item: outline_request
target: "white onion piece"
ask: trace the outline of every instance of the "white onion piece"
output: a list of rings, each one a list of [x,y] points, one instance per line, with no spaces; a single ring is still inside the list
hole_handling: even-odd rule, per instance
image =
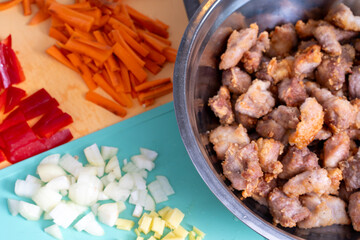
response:
[[[140,151],[142,155],[146,156],[149,160],[153,161],[157,158],[158,154],[158,153],[152,150],[145,148],[140,148]]]
[[[60,189],[60,194],[63,196],[67,196],[68,194],[68,190],[62,189],[61,191]]]
[[[37,170],[37,172],[43,182],[48,182],[51,180],[60,176],[65,176],[66,174],[66,172],[59,166],[55,164],[49,163],[46,163],[38,165]]]
[[[133,177],[135,188],[138,189],[142,190],[146,189],[146,180],[142,177],[143,176],[139,173],[133,172],[135,173],[131,173],[132,177]]]
[[[105,162],[101,155],[98,147],[97,144],[94,144],[84,149],[84,153],[88,162],[92,165],[95,166],[104,166],[105,164]]]
[[[100,204],[98,203],[96,203],[90,207],[92,212],[93,212],[94,215],[97,215],[98,206],[99,208]]]
[[[57,239],[62,240],[63,238],[61,231],[58,225],[54,224],[44,229],[45,232]]]
[[[35,221],[39,220],[43,211],[42,211],[40,207],[36,205],[22,201],[20,201],[19,204],[19,212],[25,219]]]
[[[66,176],[61,176],[56,178],[55,178],[50,181],[46,184],[46,187],[59,191],[61,190],[65,190],[69,189],[70,185],[70,181],[68,177]]]
[[[106,186],[110,183],[115,181],[115,175],[113,173],[109,173],[109,174],[102,177],[101,180],[104,186]]]
[[[49,163],[56,164],[56,166],[59,162],[60,158],[60,154],[53,154],[51,155],[50,155],[46,157],[43,159],[42,160],[40,163],[41,164]]]
[[[92,235],[99,236],[100,236],[104,235],[104,231],[97,221],[96,220],[94,214],[91,212],[90,212],[87,214],[77,222],[74,226],[75,229],[79,231],[85,231]]]
[[[172,195],[175,193],[167,178],[164,176],[156,176],[156,178],[159,182],[162,188],[167,196]]]
[[[168,198],[161,185],[159,181],[157,180],[156,180],[152,182],[148,185],[148,190],[149,190],[152,196],[156,203],[160,203],[168,200]]]
[[[98,216],[99,221],[111,227],[115,225],[117,219],[119,214],[118,208],[118,204],[116,203],[107,203],[99,206],[97,214]]]
[[[51,211],[57,204],[59,204],[63,196],[53,189],[46,187],[41,187],[37,192],[32,198],[33,201],[43,210],[47,212]]]
[[[122,169],[123,171],[128,173],[133,172],[137,172],[141,170],[134,164],[136,163],[130,162],[129,162],[125,164],[124,165]]]
[[[136,173],[140,174],[145,180],[148,176],[148,172],[144,169],[141,170]]]
[[[27,175],[26,179],[25,180],[26,182],[37,183],[41,185],[44,183],[40,180],[40,179],[36,177],[31,175]]]
[[[80,169],[82,169],[83,166],[82,163],[75,159],[72,155],[68,154],[64,154],[59,161],[59,165],[69,173],[74,176],[77,177],[78,177]]]
[[[144,207],[145,205],[146,198],[147,194],[147,190],[136,190],[132,192],[131,192],[130,196],[129,201],[130,204],[139,205]]]
[[[145,170],[151,171],[155,166],[154,162],[150,160],[143,155],[134,155],[136,156],[132,156],[131,159],[135,164],[138,168],[143,169],[147,169]]]
[[[7,200],[8,206],[9,212],[10,212],[12,216],[16,216],[19,212],[19,205],[20,201],[18,200],[13,199],[9,199]]]
[[[109,173],[112,172],[116,178],[116,179],[120,179],[121,175],[121,171],[118,159],[115,155],[114,157],[112,157],[106,165],[105,169],[105,173]]]
[[[40,189],[41,185],[40,183],[34,182],[30,182],[18,179],[15,183],[15,188],[14,190],[16,195],[24,197],[30,198]]]
[[[104,160],[106,160],[110,159],[115,156],[118,152],[118,148],[114,147],[105,146],[101,146],[101,155]]]
[[[100,166],[98,167],[97,168],[97,174],[96,174],[98,177],[102,177],[104,174],[105,170],[104,166]]]
[[[141,217],[143,211],[143,207],[139,205],[135,205],[134,212],[133,210],[132,216],[137,217],[137,218]]]
[[[84,174],[80,174],[78,178],[77,183],[82,183],[87,184],[93,187],[97,188],[98,191],[101,191],[103,188],[103,184],[99,178],[98,178],[94,175]]]
[[[109,200],[110,199],[102,190],[100,193],[99,191],[98,198],[99,201],[105,200]]]
[[[94,221],[95,221],[95,217],[93,213],[91,212],[90,212],[87,214],[78,221],[74,226],[74,228],[78,231],[83,231],[89,224],[89,222]]]
[[[46,220],[52,220],[52,218],[49,213],[50,212],[44,212],[43,219]]]
[[[120,188],[129,189],[129,190],[133,188],[134,186],[134,180],[131,174],[129,173],[125,174],[119,181],[119,186]]]
[[[147,193],[145,201],[144,208],[147,211],[154,211],[155,209],[155,205],[156,207],[154,199],[148,194]]]
[[[119,201],[117,202],[118,208],[119,213],[123,212],[126,208],[126,206],[124,202],[123,201]]]
[[[74,220],[81,214],[79,210],[77,208],[75,204],[69,204],[62,202],[60,202],[49,214],[51,218],[53,218],[54,223],[64,228],[65,228],[69,227]]]
[[[128,189],[120,188],[118,183],[116,182],[111,182],[105,187],[104,192],[109,198],[117,202],[118,201],[126,201],[130,194],[130,190]]]
[[[87,167],[82,167],[79,171],[79,175],[84,174],[96,176],[97,174],[97,167],[91,166],[85,166]]]
[[[123,165],[125,165],[129,162],[128,161],[125,157],[125,159],[123,159]]]
[[[71,185],[69,189],[69,192],[68,197],[74,202],[78,204],[86,206],[90,206],[95,203],[97,202],[99,191],[98,187],[93,186],[85,183],[76,183],[72,185]]]

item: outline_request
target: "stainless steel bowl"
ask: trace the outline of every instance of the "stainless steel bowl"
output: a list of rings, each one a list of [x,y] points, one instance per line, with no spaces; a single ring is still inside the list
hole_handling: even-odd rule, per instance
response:
[[[220,176],[222,169],[208,140],[208,131],[218,126],[218,121],[207,105],[208,98],[215,95],[220,86],[220,73],[217,67],[219,62],[219,56],[224,51],[227,38],[232,29],[240,29],[253,22],[257,22],[261,30],[272,28],[276,25],[288,22],[295,22],[300,19],[321,18],[328,10],[331,5],[341,1],[331,0],[209,0],[203,2],[190,21],[182,39],[175,66],[174,77],[174,101],[177,120],[181,135],[189,155],[200,175],[214,194],[234,215],[258,233],[269,239],[332,239],[360,239],[360,234],[354,231],[351,226],[335,226],[305,230],[304,229],[275,227],[272,223],[272,218],[267,208],[260,205],[252,199],[238,200],[239,192],[234,192],[230,190],[228,182],[222,180]],[[355,0],[344,1],[356,14],[360,14],[360,0]]]

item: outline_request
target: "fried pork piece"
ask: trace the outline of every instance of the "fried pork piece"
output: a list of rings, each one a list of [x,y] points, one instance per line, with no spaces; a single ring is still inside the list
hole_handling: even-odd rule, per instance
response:
[[[334,135],[330,138],[324,143],[324,153],[323,166],[332,168],[337,167],[339,162],[347,159],[349,155],[350,147],[350,139],[347,133],[345,132],[341,132]]]
[[[319,45],[312,45],[301,51],[297,54],[296,53],[294,64],[294,72],[296,76],[304,75],[312,73],[320,64],[322,60],[322,56],[321,49]]]
[[[237,100],[235,106],[235,110],[241,113],[249,116],[255,118],[259,118],[265,115],[270,112],[275,105],[275,100],[272,95],[268,90],[270,86],[270,82],[265,82],[257,79],[252,82],[252,84],[246,93],[240,96]]]
[[[358,156],[353,156],[355,157],[350,157],[347,161],[343,161],[339,163],[339,166],[343,173],[344,183],[345,181],[346,190],[351,192],[359,188],[360,188],[360,162]]]
[[[319,44],[315,39],[311,39],[307,41],[301,41],[299,45],[298,46],[298,51],[302,51],[306,49],[307,48],[311,47],[315,45],[319,45]]]
[[[352,69],[352,73],[349,77],[348,79],[348,83],[349,95],[351,99],[358,98],[360,98],[360,66],[354,66]]]
[[[256,141],[258,148],[258,153],[260,166],[262,170],[265,174],[265,181],[268,182],[272,179],[277,177],[278,174],[282,172],[282,167],[283,167],[280,161],[278,161],[278,157],[282,154],[283,150],[284,147],[282,143],[273,139],[266,139],[260,138]]]
[[[281,105],[276,108],[264,118],[268,119],[272,119],[274,120],[286,129],[296,129],[297,124],[299,123],[300,111],[295,107],[290,107],[283,105]]]
[[[228,87],[229,91],[235,94],[242,94],[246,92],[250,86],[251,84],[251,77],[247,73],[243,71],[238,67],[233,67],[222,72],[222,84]]]
[[[276,26],[274,30],[270,34],[270,49],[268,50],[268,54],[272,57],[284,57],[288,55],[289,55],[290,51],[297,45],[297,35],[294,28],[293,24],[289,23],[288,23],[281,26]]]
[[[354,45],[355,50],[358,52],[360,52],[360,39],[356,39]]]
[[[235,119],[237,123],[241,124],[248,130],[255,128],[258,120],[257,118],[253,118],[247,115],[243,114],[240,113],[235,111]]]
[[[267,199],[269,194],[276,186],[276,179],[273,179],[269,181],[268,182],[264,180],[264,177],[262,177],[259,182],[256,188],[251,197],[261,204],[261,205],[268,206]]]
[[[303,82],[297,78],[293,78],[289,79],[286,79],[282,81],[279,85],[278,90],[278,96],[281,101],[285,102],[286,105],[292,107],[300,106],[305,100],[307,96],[306,90]]]
[[[271,60],[267,57],[263,56],[261,60],[261,62],[258,70],[255,74],[256,78],[260,79],[261,80],[273,82],[274,80],[270,74],[268,72],[268,68],[270,61]]]
[[[278,176],[279,178],[284,179],[289,179],[300,173],[307,171],[316,169],[320,168],[319,164],[318,163],[318,158],[316,154],[312,152],[306,147],[302,149],[301,150],[294,146],[290,146],[281,161],[283,165],[283,170]]]
[[[219,119],[221,124],[231,124],[234,122],[235,118],[234,114],[232,110],[232,106],[230,100],[230,93],[227,87],[225,86],[221,86],[218,92],[218,94],[213,97],[209,99],[209,105],[214,113]]]
[[[311,213],[307,218],[302,221],[297,223],[297,227],[306,229],[316,227],[321,227],[330,226],[334,224],[339,224],[343,225],[350,224],[350,220],[347,215],[346,208],[346,204],[344,201],[337,197],[326,195],[320,197],[315,194],[311,194],[309,195],[301,196],[300,200],[303,206],[307,207]]]
[[[351,127],[351,128],[360,129],[360,99],[358,98],[357,98],[353,100],[352,99],[351,103],[355,110],[354,109],[355,113],[355,116],[353,124]]]
[[[331,180],[328,176],[328,172],[322,168],[321,169],[317,169],[303,172],[291,178],[283,187],[283,192],[290,197],[296,197],[304,194],[311,193],[315,193],[321,195],[329,191],[331,184]]]
[[[271,192],[269,194],[268,199],[268,203],[270,212],[273,217],[274,224],[279,224],[284,227],[295,227],[297,223],[303,220],[309,216],[311,212],[307,208],[302,206],[298,198],[291,198],[286,195],[280,190],[276,188]]]
[[[348,210],[354,230],[359,231],[360,231],[360,192],[355,192],[350,195],[349,200]]]
[[[355,57],[355,49],[351,45],[347,44],[347,45],[342,46],[342,54],[337,57],[332,57],[325,54],[321,63],[318,67],[316,73],[316,79],[319,84],[327,88],[332,91],[337,91],[342,88],[345,81],[345,74],[350,72],[353,61]]]
[[[272,79],[274,84],[276,84],[284,79],[289,78],[291,78],[293,75],[294,57],[290,56],[286,58],[278,61],[276,58],[272,58],[268,65],[267,66],[267,73]]]
[[[301,121],[296,128],[296,132],[291,135],[289,139],[289,143],[293,145],[295,144],[300,150],[305,147],[311,142],[312,142],[316,135],[322,128],[324,120],[324,114],[322,106],[317,102],[315,98],[307,98],[300,108],[301,114]]]
[[[246,129],[240,124],[237,126],[219,126],[210,132],[209,137],[210,142],[214,145],[214,149],[216,153],[218,158],[222,160],[224,159],[226,150],[227,150],[231,143],[236,143],[241,146],[248,144],[250,141]]]
[[[325,193],[328,194],[335,195],[339,195],[339,191],[341,182],[343,179],[342,173],[341,169],[337,168],[331,168],[327,169],[328,173],[328,177],[329,177],[331,181],[331,185],[327,192]]]
[[[312,82],[306,82],[306,89],[309,94],[317,99],[319,103],[324,106],[325,115],[324,120],[327,125],[335,133],[343,131],[347,129],[354,123],[355,113],[355,109],[348,100],[340,97],[336,97],[332,95],[330,91],[324,88],[319,88],[318,85]]]
[[[265,31],[261,33],[260,34],[256,42],[256,43],[251,49],[244,53],[243,58],[240,60],[244,63],[244,67],[247,72],[252,74],[253,73],[257,71],[258,71],[261,61],[263,53],[267,51],[268,50],[270,46],[270,42],[268,34],[269,33]]]
[[[332,135],[331,131],[326,128],[323,127],[316,135],[314,139],[315,140],[326,140],[332,136]]]
[[[243,29],[239,31],[234,30],[230,36],[227,43],[227,48],[225,52],[221,57],[221,61],[219,67],[220,70],[224,70],[228,69],[237,65],[243,56],[243,54],[251,48],[256,43],[258,32],[258,27],[256,23],[250,25],[250,28]]]
[[[223,171],[224,176],[229,179],[231,183],[233,188],[240,191],[243,190],[242,195],[244,198],[251,196],[255,190],[261,177],[264,175],[259,164],[258,152],[257,151],[257,146],[255,142],[252,142],[242,147],[237,144],[231,144],[226,152],[225,159],[222,163]]]
[[[265,138],[272,138],[276,140],[281,141],[285,134],[286,133],[286,129],[281,125],[274,120],[272,119],[269,119],[265,120],[259,120],[257,123],[256,128],[256,132],[261,136]]]
[[[358,31],[360,31],[360,17],[356,16],[353,15],[353,13],[350,8],[341,3],[342,4],[337,5],[331,9],[330,10],[325,18],[325,20],[326,20],[339,27],[345,30]]]
[[[336,34],[333,26],[327,26],[323,25],[325,26],[318,26],[313,32],[315,38],[317,39],[321,46],[323,50],[333,56],[338,56],[341,54],[342,50],[340,43],[337,40]]]

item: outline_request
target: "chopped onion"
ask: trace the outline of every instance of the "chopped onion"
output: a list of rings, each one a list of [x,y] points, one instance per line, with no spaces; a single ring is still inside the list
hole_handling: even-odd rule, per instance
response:
[[[25,219],[35,221],[39,220],[42,213],[43,212],[39,206],[29,203],[22,201],[20,201],[19,204],[19,212]]]
[[[61,190],[65,190],[69,189],[70,185],[70,181],[68,177],[66,176],[61,176],[56,178],[55,178],[50,181],[46,184],[46,187],[59,191]]]
[[[102,177],[104,174],[105,170],[104,166],[101,166],[97,167],[97,175],[98,177]]]
[[[118,204],[116,203],[107,203],[99,206],[97,214],[98,216],[99,221],[111,227],[114,226],[119,214],[118,208]]]
[[[105,200],[109,200],[110,199],[102,190],[100,193],[99,191],[98,198],[99,201]]]
[[[84,174],[96,176],[97,174],[97,167],[91,166],[85,166],[87,167],[82,167],[79,171],[79,175]]]
[[[105,169],[105,173],[109,173],[112,172],[116,178],[116,179],[120,179],[121,175],[121,172],[119,162],[117,157],[115,156],[113,156],[106,165]]]
[[[80,169],[82,169],[83,166],[82,163],[77,160],[72,156],[69,154],[64,154],[59,161],[59,165],[69,173],[74,176],[77,177],[78,177]]]
[[[138,168],[143,169],[147,169],[145,170],[151,171],[155,166],[154,162],[150,160],[143,155],[134,155],[136,156],[132,156],[131,159],[135,164]]]
[[[78,221],[74,226],[74,228],[78,231],[83,231],[89,224],[89,222],[94,221],[95,221],[95,217],[93,213],[91,212],[90,212],[87,214]]]
[[[59,204],[63,196],[53,189],[46,187],[41,187],[37,192],[32,198],[33,201],[43,210],[47,212],[51,211],[57,204]]]
[[[68,191],[64,189],[62,189],[61,191],[60,189],[60,194],[63,196],[67,196],[68,195]]]
[[[40,180],[40,179],[36,177],[31,175],[27,175],[26,179],[24,180],[27,182],[37,183],[41,185],[44,183]]]
[[[105,146],[101,146],[101,155],[104,160],[106,160],[110,159],[115,156],[118,152],[118,148],[114,147]]]
[[[56,164],[56,166],[59,162],[60,158],[60,154],[53,154],[51,155],[50,155],[44,158],[40,163],[41,164],[49,163]]]
[[[137,189],[143,190],[146,189],[146,181],[142,176],[140,173],[137,173],[135,172],[130,174],[132,175],[134,182],[136,190]]]
[[[96,143],[84,149],[84,153],[88,162],[92,165],[95,166],[104,166],[105,164],[104,160],[101,155],[98,147]]]
[[[132,214],[132,216],[137,217],[139,218],[142,214],[143,210],[143,207],[139,205],[135,205],[135,208]]]
[[[148,185],[148,190],[149,190],[152,196],[156,203],[160,203],[168,200],[167,196],[162,187],[159,181],[157,180],[156,180],[152,182]]]
[[[119,201],[117,202],[118,208],[119,213],[123,212],[126,208],[126,206],[124,202],[123,201]]]
[[[92,212],[93,212],[94,215],[97,215],[98,206],[99,208],[100,204],[98,203],[96,203],[90,207]]]
[[[156,178],[159,182],[162,188],[167,196],[172,195],[175,193],[168,180],[165,176],[156,176]]]
[[[130,193],[129,203],[132,204],[139,205],[144,207],[145,205],[146,198],[147,194],[147,190],[136,190]]]
[[[19,205],[20,201],[18,200],[12,199],[8,199],[7,204],[8,202],[8,206],[9,212],[10,212],[12,216],[16,216],[19,212]]]
[[[30,198],[40,189],[41,185],[40,183],[35,182],[31,182],[18,179],[15,183],[15,194],[19,196]]]
[[[104,235],[104,231],[100,225],[98,223],[95,218],[94,214],[91,212],[90,212],[87,214],[77,222],[74,226],[75,229],[79,231],[85,231],[92,235],[99,236],[100,236]]]
[[[130,194],[130,189],[120,188],[118,183],[116,182],[112,182],[108,184],[104,190],[104,193],[111,199],[117,202],[118,201],[126,201]]]
[[[110,172],[109,174],[104,176],[104,177],[101,178],[101,180],[104,186],[106,186],[110,183],[115,181],[115,176],[114,174]]]
[[[145,148],[140,148],[140,151],[142,155],[146,156],[149,160],[153,161],[157,158],[158,154],[158,153],[152,150]]]
[[[49,213],[50,212],[44,212],[43,219],[46,220],[52,220],[52,218]]]
[[[128,173],[131,172],[137,172],[141,170],[132,162],[129,162],[125,164],[124,165],[122,169],[123,171]]]
[[[86,206],[90,206],[95,203],[97,202],[99,191],[98,187],[95,187],[86,183],[76,183],[72,185],[71,185],[69,189],[69,192],[68,197],[74,202],[78,204]]]
[[[62,240],[63,238],[61,231],[58,225],[54,224],[44,229],[45,232],[57,239]]]
[[[64,228],[65,228],[69,227],[74,220],[81,214],[79,210],[76,206],[75,204],[70,204],[62,202],[60,202],[49,214],[51,218],[53,218],[54,223]]]
[[[147,211],[154,211],[155,209],[155,202],[153,198],[148,194],[147,193],[145,202],[144,207],[144,209]]]
[[[55,164],[49,163],[46,163],[38,165],[37,169],[38,175],[39,173],[40,179],[44,182],[48,182],[51,180],[60,176],[65,176],[66,174],[64,170],[59,166]]]
[[[129,190],[133,188],[134,186],[134,180],[131,174],[128,173],[126,174],[119,180],[119,184],[118,184],[120,188],[129,189]]]
[[[87,184],[95,188],[99,191],[101,191],[103,188],[103,184],[100,179],[99,179],[94,175],[84,174],[80,174],[78,178],[77,183],[82,183]]]

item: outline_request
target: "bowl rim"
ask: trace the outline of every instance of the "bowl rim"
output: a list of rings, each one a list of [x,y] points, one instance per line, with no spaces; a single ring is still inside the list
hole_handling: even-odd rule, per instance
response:
[[[224,183],[220,181],[208,164],[201,151],[192,128],[189,115],[189,107],[186,98],[186,81],[189,76],[186,71],[189,64],[189,58],[191,54],[197,33],[201,28],[209,13],[220,4],[221,0],[205,0],[191,18],[181,40],[178,53],[175,64],[173,77],[174,83],[174,89],[173,93],[175,113],[178,126],[181,137],[190,158],[198,172],[208,187],[212,192],[229,211],[249,227],[267,239],[302,239],[272,225],[248,210],[240,201],[236,200],[226,187]],[[244,5],[250,0],[239,0]]]

